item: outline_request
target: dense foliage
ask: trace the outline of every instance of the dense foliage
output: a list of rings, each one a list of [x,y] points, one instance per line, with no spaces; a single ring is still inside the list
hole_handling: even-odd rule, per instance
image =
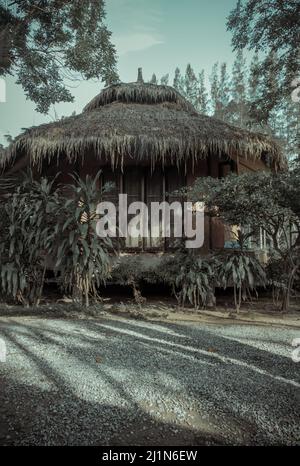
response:
[[[300,126],[300,57],[299,53],[300,33],[300,5],[298,0],[239,0],[228,18],[227,27],[233,34],[232,42],[236,57],[231,70],[226,63],[214,63],[209,79],[209,88],[207,88],[203,68],[198,75],[189,63],[183,74],[177,66],[172,85],[192,103],[200,113],[211,115],[244,128],[273,135],[280,139],[288,156],[292,160],[295,156],[299,156],[300,140],[299,130]],[[251,51],[246,60],[246,49]]]
[[[224,288],[233,287],[234,301],[236,311],[239,312],[242,302],[252,297],[252,292],[255,291],[258,286],[265,286],[267,282],[266,274],[264,269],[257,258],[253,255],[242,251],[235,251],[227,252],[225,251],[218,257],[219,263],[216,269],[216,283]]]
[[[214,268],[215,264],[213,258],[204,258],[188,250],[184,251],[179,250],[174,256],[165,260],[161,267],[161,271],[158,272],[160,278],[166,283],[171,286],[173,294],[181,307],[188,303],[192,305],[196,308],[205,307],[209,304],[211,305],[215,302],[214,291],[215,282]]]
[[[214,293],[215,287],[232,288],[236,311],[240,309],[243,300],[250,299],[258,286],[273,285],[274,297],[281,300],[283,310],[288,309],[289,299],[300,270],[299,243],[300,229],[299,206],[299,170],[282,174],[258,173],[246,173],[240,176],[232,175],[222,179],[208,178],[198,179],[188,194],[191,199],[205,201],[208,214],[220,217],[228,226],[237,225],[234,249],[230,249],[203,257],[194,251],[179,246],[173,254],[159,260],[157,265],[148,265],[140,258],[135,256],[111,261],[114,251],[110,238],[98,238],[96,231],[96,207],[105,189],[110,189],[109,185],[101,190],[98,185],[99,174],[93,178],[88,176],[83,180],[73,174],[73,184],[69,185],[67,191],[57,184],[56,180],[50,181],[44,178],[36,181],[29,172],[15,188],[7,178],[2,185],[6,194],[1,196],[0,209],[2,227],[0,233],[0,284],[1,294],[24,304],[38,304],[43,296],[46,270],[51,269],[55,271],[58,282],[64,291],[70,292],[78,303],[89,306],[91,298],[97,300],[100,285],[104,284],[109,277],[113,282],[131,286],[136,303],[141,306],[145,300],[141,293],[141,283],[164,283],[169,285],[180,306],[188,304],[198,308],[214,305],[215,300]],[[272,243],[269,262],[265,270],[248,246],[249,239],[254,239],[258,228],[264,228]],[[288,229],[292,224],[294,234],[292,242]]]
[[[103,0],[17,0],[10,2],[0,0],[0,75],[13,74],[17,77],[17,83],[21,84],[27,97],[34,101],[37,106],[37,111],[47,113],[51,104],[63,101],[68,102],[73,100],[70,90],[66,87],[66,82],[80,77],[84,79],[101,78],[108,84],[117,81],[115,49],[110,40],[111,34],[104,23],[105,15]]]
[[[0,207],[1,215],[0,248],[1,293],[25,304],[38,304],[42,296],[46,269],[45,255],[54,238],[55,212],[59,204],[58,190],[53,189],[53,183],[43,179],[38,182],[33,180],[31,174],[27,174],[18,187],[9,195],[1,198]]]
[[[300,242],[300,227],[299,204],[300,195],[299,168],[289,172],[276,174],[264,172],[228,176],[222,179],[210,178],[199,178],[188,193],[195,200],[205,202],[209,213],[222,219],[228,227],[237,226],[235,239],[239,250],[245,252],[250,239],[256,240],[257,230],[260,229],[266,232],[270,241],[270,248],[269,252],[272,260],[281,260],[283,269],[284,286],[281,286],[282,298],[282,309],[287,310],[289,306],[289,300],[295,278],[299,270],[300,262],[299,246]]]
[[[64,289],[70,291],[76,299],[88,306],[90,296],[97,297],[97,287],[108,277],[110,269],[109,253],[112,246],[107,238],[101,239],[97,237],[95,225],[96,220],[95,207],[103,192],[97,187],[98,175],[93,179],[87,176],[85,180],[80,180],[77,176],[73,176],[74,183],[69,186],[69,196],[59,187],[55,187],[55,180],[51,181],[44,178],[36,181],[29,172],[11,193],[4,196],[2,191],[0,203],[1,222],[0,239],[0,282],[1,294],[27,305],[39,303],[42,296],[46,270],[53,269],[56,273],[59,282]]]
[[[238,0],[237,4],[229,16],[227,24],[229,30],[233,32],[233,37],[232,42],[235,50],[248,48],[265,55],[260,67],[262,72],[269,67],[268,59],[270,52],[276,51],[277,58],[276,63],[280,79],[278,86],[274,95],[273,105],[289,92],[291,82],[294,78],[299,77],[299,70],[300,60],[299,53],[300,31],[299,25],[300,21],[300,4],[298,0],[275,0],[271,1],[267,0]]]
[[[110,272],[110,265],[109,252],[112,252],[112,244],[109,237],[99,239],[97,235],[96,228],[97,213],[96,208],[101,199],[103,192],[98,186],[99,173],[92,179],[88,174],[84,180],[73,174],[73,183],[69,188],[69,198],[61,198],[59,208],[56,214],[55,234],[58,241],[53,241],[50,250],[50,256],[56,259],[54,269],[59,273],[60,283],[65,290],[72,292],[75,299],[84,300],[84,304],[88,308],[90,296],[97,299],[99,286],[104,283]]]

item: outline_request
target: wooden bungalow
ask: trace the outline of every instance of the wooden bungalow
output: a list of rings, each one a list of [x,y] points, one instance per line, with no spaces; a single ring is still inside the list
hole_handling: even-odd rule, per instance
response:
[[[116,84],[104,89],[86,105],[81,114],[29,129],[17,137],[8,149],[1,163],[7,173],[15,173],[29,166],[38,174],[51,176],[60,171],[59,181],[67,184],[69,180],[69,173],[75,171],[81,175],[97,173],[102,168],[101,182],[114,181],[116,188],[110,195],[113,200],[119,193],[127,193],[129,201],[143,200],[146,204],[152,201],[172,200],[172,193],[182,186],[191,184],[196,177],[205,176],[222,177],[231,172],[240,173],[246,170],[254,171],[267,169],[280,170],[286,165],[278,147],[269,137],[241,129],[211,117],[199,114],[175,89],[169,86],[144,83],[139,69],[139,76],[137,82]],[[123,249],[128,252],[163,252],[172,247],[172,239],[154,238],[127,238]],[[226,238],[223,226],[215,219],[207,218],[205,222],[205,241],[202,251],[224,247]]]

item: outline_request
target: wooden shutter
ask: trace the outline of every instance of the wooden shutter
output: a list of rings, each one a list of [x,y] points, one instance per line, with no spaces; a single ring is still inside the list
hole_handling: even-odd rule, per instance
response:
[[[158,225],[154,225],[154,230],[155,234],[151,237],[151,230],[150,226],[151,216],[151,202],[163,202],[165,195],[165,190],[164,175],[161,169],[156,169],[152,174],[148,172],[146,179],[145,193],[145,197],[149,215],[148,238],[145,238],[144,243],[146,249],[164,249],[164,244],[165,240],[162,236],[162,226],[161,215],[160,217]]]
[[[182,199],[180,195],[174,193],[174,191],[178,191],[181,188],[185,186],[185,177],[184,172],[177,169],[177,167],[169,167],[166,172],[166,189],[167,193],[166,197],[167,201],[171,204],[173,202],[178,201],[182,203]],[[175,247],[175,244],[178,240],[178,238],[174,238],[174,217],[172,214],[170,219],[171,225],[171,237],[166,239],[166,247],[171,249]]]
[[[123,185],[122,192],[127,194],[128,207],[132,202],[143,201],[143,174],[141,169],[134,167],[128,167],[125,172],[123,176]],[[143,241],[141,237],[137,238],[127,236],[125,243],[125,248],[143,248]],[[128,224],[130,220],[136,215],[128,215]]]

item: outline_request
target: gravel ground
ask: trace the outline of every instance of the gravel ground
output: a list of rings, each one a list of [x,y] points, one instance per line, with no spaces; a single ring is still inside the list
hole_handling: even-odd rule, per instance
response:
[[[236,444],[251,445],[284,444],[291,445],[300,444],[300,389],[299,364],[291,360],[291,341],[300,336],[298,329],[249,325],[174,324],[138,321],[119,317],[104,316],[97,319],[48,319],[21,317],[0,319],[0,338],[5,340],[8,352],[6,363],[0,363],[0,445],[187,445]]]

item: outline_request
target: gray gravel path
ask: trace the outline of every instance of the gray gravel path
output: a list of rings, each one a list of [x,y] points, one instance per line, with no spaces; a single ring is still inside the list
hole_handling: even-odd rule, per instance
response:
[[[0,444],[37,445],[115,445],[140,444],[144,445],[259,444],[300,444],[300,364],[291,361],[292,339],[300,336],[300,330],[250,325],[176,324],[147,322],[105,316],[100,319],[73,320],[30,318],[0,318],[0,338],[4,338],[8,350],[7,361],[0,364]]]

